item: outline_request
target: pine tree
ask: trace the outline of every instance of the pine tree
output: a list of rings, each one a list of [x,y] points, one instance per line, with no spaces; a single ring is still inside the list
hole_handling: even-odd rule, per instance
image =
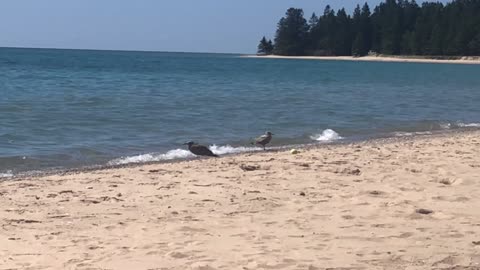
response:
[[[328,4],[324,10],[323,15],[319,18],[318,29],[316,29],[318,38],[317,42],[316,50],[316,54],[319,55],[326,56],[331,55],[335,55],[336,37],[336,28],[337,28],[335,12]]]
[[[366,55],[371,48],[372,40],[372,26],[370,16],[371,16],[370,9],[366,2],[361,9],[359,4],[357,5],[354,11],[352,21],[352,25],[353,31],[352,36],[354,39],[352,46],[352,54],[355,56],[362,56]]]
[[[371,10],[366,2],[363,6],[357,5],[351,18],[342,8],[336,12],[328,5],[324,9],[323,15],[318,17],[314,12],[308,22],[303,17],[303,10],[291,8],[286,12],[286,16],[280,19],[276,33],[273,51],[278,54],[287,55],[365,55],[371,50],[383,54],[441,55],[480,55],[480,0],[453,0],[445,5],[438,2],[425,2],[420,6],[413,0],[386,0]],[[272,44],[265,37],[259,44],[259,53],[272,53]]]
[[[273,54],[274,48],[274,46],[272,40],[269,39],[267,45],[266,50],[267,48],[267,53],[268,55]]]
[[[372,44],[372,38],[373,38],[372,34],[373,32],[371,20],[371,14],[369,6],[367,2],[366,1],[362,8],[360,17],[361,21],[360,28],[363,35],[364,43],[363,48],[364,46],[364,54],[366,54],[371,50]]]
[[[260,40],[260,44],[259,42],[257,53],[263,55],[268,55],[272,54],[273,50],[273,45],[271,40],[267,41],[267,40],[265,36]]]
[[[305,49],[305,53],[310,55],[314,53],[316,45],[315,29],[317,28],[319,21],[319,20],[318,16],[314,13],[313,13],[310,18],[308,22],[308,28],[309,30],[307,35]]]
[[[366,47],[365,46],[365,42],[363,33],[359,32],[358,32],[356,37],[352,45],[352,55],[355,56],[362,56],[366,55],[367,51]]]
[[[480,56],[480,31],[468,44],[468,54],[466,55],[479,56]]]
[[[276,33],[275,40],[274,50],[275,54],[282,55],[286,55],[297,56],[305,54],[305,46],[307,42],[308,28],[309,28],[307,22],[303,16],[304,14],[302,9],[291,8],[286,11],[286,16],[280,19]]]
[[[345,9],[340,9],[337,13],[335,21],[336,23],[336,29],[334,39],[335,45],[334,50],[334,54],[341,56],[351,55],[352,44],[351,23],[351,19],[346,13]]]
[[[309,28],[310,29],[312,29],[316,27],[319,21],[319,20],[318,16],[313,12],[311,17],[308,22]]]
[[[267,46],[267,40],[265,36],[260,40],[260,42],[257,48],[257,53],[260,54],[266,54],[267,52],[266,48]]]

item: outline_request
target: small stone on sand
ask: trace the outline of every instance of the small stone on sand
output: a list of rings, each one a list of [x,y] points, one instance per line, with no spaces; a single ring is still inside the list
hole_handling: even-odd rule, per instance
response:
[[[240,167],[243,171],[254,171],[260,169],[260,166],[256,165],[249,165],[241,164]]]
[[[426,215],[432,214],[433,212],[432,210],[426,209],[420,208],[422,209],[417,209],[416,212],[417,213],[421,214]]]
[[[299,154],[300,152],[300,151],[296,149],[292,149],[290,152],[290,153],[296,155],[294,154]]]

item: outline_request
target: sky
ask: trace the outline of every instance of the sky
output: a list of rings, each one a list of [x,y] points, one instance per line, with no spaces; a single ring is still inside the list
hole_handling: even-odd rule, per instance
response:
[[[254,53],[259,40],[263,36],[273,38],[277,23],[289,7],[303,8],[307,20],[313,12],[321,15],[325,6],[329,3],[335,10],[344,6],[350,14],[358,2],[362,4],[365,0],[236,0],[143,0],[137,1],[129,0],[0,0],[0,47],[60,48],[79,49],[128,50],[197,52],[232,53]],[[381,0],[368,0],[371,10]]]

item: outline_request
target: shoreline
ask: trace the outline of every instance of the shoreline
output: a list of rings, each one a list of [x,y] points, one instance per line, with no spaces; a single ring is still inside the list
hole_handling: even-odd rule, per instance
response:
[[[368,137],[360,139],[344,138],[337,140],[322,142],[315,142],[291,145],[284,145],[267,148],[267,152],[271,153],[286,152],[292,149],[305,150],[321,149],[325,147],[331,147],[349,145],[354,145],[368,143],[381,143],[396,142],[408,140],[413,140],[424,137],[440,137],[472,132],[480,131],[480,129],[475,127],[466,127],[466,128],[447,130],[438,130],[418,132],[405,132],[409,135],[403,135],[397,136],[393,134],[385,134],[372,137]],[[178,158],[153,161],[124,163],[122,164],[103,164],[89,165],[77,167],[58,169],[48,169],[29,171],[23,171],[7,176],[0,177],[0,183],[4,181],[13,181],[31,179],[40,177],[55,176],[63,176],[108,170],[142,167],[148,165],[173,164],[204,159],[203,157],[191,157],[189,158]],[[262,153],[264,152],[253,148],[249,151],[229,153],[221,155],[220,158],[232,157],[250,154]]]
[[[0,182],[0,224],[3,229],[0,233],[0,263],[7,268],[42,268],[55,269],[78,268],[127,269],[150,269],[161,267],[168,269],[322,269],[327,268],[384,269],[424,269],[439,268],[471,269],[480,265],[480,214],[474,206],[480,204],[480,181],[480,130],[405,137],[381,139],[348,144],[328,145],[301,149],[297,155],[287,151],[247,153],[223,157],[91,171],[65,175],[53,175]]]
[[[466,64],[475,65],[480,64],[480,57],[463,57],[460,59],[451,60],[418,58],[402,56],[364,56],[360,57],[348,56],[291,56],[269,55],[242,55],[243,58],[278,59],[303,60],[314,60],[337,61],[348,61],[371,62],[388,62],[411,63],[428,63],[451,64]]]

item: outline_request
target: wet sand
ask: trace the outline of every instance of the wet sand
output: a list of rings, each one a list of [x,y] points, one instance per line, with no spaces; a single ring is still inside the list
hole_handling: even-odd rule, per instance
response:
[[[300,149],[300,153],[292,154],[288,151],[251,153],[215,158],[90,171],[59,175],[48,175],[0,182],[0,269],[269,269],[480,269],[480,131],[469,131],[397,140],[393,139]]]

